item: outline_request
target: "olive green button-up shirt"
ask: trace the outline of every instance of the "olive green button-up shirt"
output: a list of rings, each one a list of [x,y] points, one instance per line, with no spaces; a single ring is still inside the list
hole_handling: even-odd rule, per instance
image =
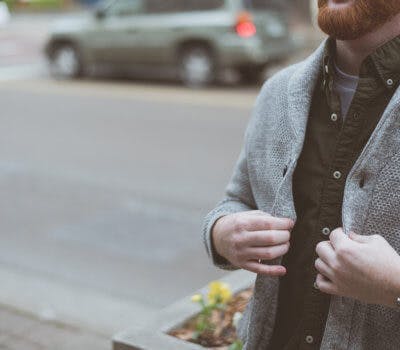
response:
[[[303,148],[293,178],[293,195],[298,219],[292,232],[290,252],[283,257],[283,263],[287,268],[287,274],[281,278],[278,302],[277,317],[269,350],[319,349],[329,308],[330,296],[319,291],[314,284],[317,273],[313,263],[317,258],[315,248],[318,243],[329,239],[329,235],[332,230],[342,226],[342,203],[346,177],[371,135],[400,82],[400,36],[383,45],[365,59],[361,67],[358,86],[346,116],[342,116],[340,98],[333,90],[335,43],[334,39],[327,41],[319,82],[313,96]],[[362,178],[359,187],[363,186]]]

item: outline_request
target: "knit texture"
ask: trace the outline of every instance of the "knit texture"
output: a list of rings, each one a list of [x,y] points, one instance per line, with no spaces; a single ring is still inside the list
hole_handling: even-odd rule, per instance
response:
[[[243,147],[226,191],[226,197],[205,218],[203,229],[204,241],[208,254],[216,266],[226,269],[236,269],[230,263],[217,261],[211,246],[211,230],[216,220],[227,214],[256,209],[262,210],[278,217],[288,217],[296,220],[292,191],[292,177],[303,145],[311,101],[320,70],[325,42],[306,60],[279,72],[264,84],[258,97],[250,121],[246,130]],[[386,238],[396,251],[400,252],[400,89],[394,95],[366,146],[347,177],[342,208],[343,226],[346,233],[350,231],[365,235],[380,234]],[[365,304],[350,298],[332,296],[327,322],[321,345],[322,350],[353,350],[400,349],[400,309]],[[266,349],[270,341],[275,321],[279,288],[279,278],[258,275],[255,284],[255,290],[239,327],[239,334],[246,350],[257,350]],[[272,263],[281,263],[279,258]],[[365,184],[360,186],[361,178]]]

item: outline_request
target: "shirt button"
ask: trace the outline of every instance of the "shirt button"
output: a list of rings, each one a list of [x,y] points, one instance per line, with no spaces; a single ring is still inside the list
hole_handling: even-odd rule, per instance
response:
[[[325,65],[325,71],[328,75],[329,73],[329,66],[327,65]]]
[[[335,113],[334,112],[331,116],[331,120],[334,122],[336,122],[338,119],[338,115]]]
[[[358,120],[360,116],[358,113],[354,113],[353,115],[353,119],[356,120]]]
[[[322,234],[326,235],[326,236],[330,234],[331,231],[330,230],[328,227],[326,227],[322,229]]]
[[[310,335],[307,335],[305,339],[308,344],[312,344],[314,342],[314,338]]]
[[[333,173],[333,177],[336,179],[340,179],[342,176],[341,172],[340,171],[336,171]]]
[[[388,79],[386,82],[388,86],[393,86],[394,82],[392,79]]]

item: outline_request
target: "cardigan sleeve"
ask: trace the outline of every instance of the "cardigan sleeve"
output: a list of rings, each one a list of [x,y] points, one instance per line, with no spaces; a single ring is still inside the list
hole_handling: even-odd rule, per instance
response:
[[[250,146],[254,141],[254,137],[258,130],[262,125],[262,121],[264,117],[265,107],[264,102],[269,99],[270,95],[271,85],[273,79],[271,78],[264,83],[256,99],[250,120],[246,128],[243,145],[238,159],[235,166],[230,180],[227,185],[224,198],[205,218],[203,224],[203,240],[208,254],[214,265],[222,269],[229,270],[237,270],[238,268],[218,254],[213,246],[213,243],[211,235],[213,227],[217,220],[222,217],[231,214],[245,211],[258,210],[257,205],[253,193],[250,181],[248,167],[248,161],[247,157],[249,152]]]
[[[214,265],[222,269],[229,270],[239,269],[217,253],[213,245],[211,234],[214,225],[218,219],[226,215],[256,209],[255,201],[252,192],[250,184],[247,163],[245,145],[244,145],[240,153],[239,158],[234,169],[233,174],[226,188],[226,194],[223,200],[205,217],[203,225],[203,240],[208,254]]]

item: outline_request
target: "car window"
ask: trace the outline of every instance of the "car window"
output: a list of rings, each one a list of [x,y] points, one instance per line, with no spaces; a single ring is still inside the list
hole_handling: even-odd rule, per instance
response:
[[[287,1],[281,0],[243,0],[243,3],[244,7],[250,10],[254,9],[255,10],[267,10],[281,8],[279,9],[284,9],[287,5]]]
[[[178,12],[195,11],[210,10],[219,8],[223,6],[225,0],[145,0],[146,8],[146,13],[167,13]]]
[[[108,8],[107,13],[107,15],[116,16],[129,16],[136,15],[142,13],[143,13],[143,0],[117,0],[111,4]]]
[[[189,11],[193,11],[210,10],[217,9],[223,7],[224,3],[224,0],[186,0],[185,2],[186,10]]]

